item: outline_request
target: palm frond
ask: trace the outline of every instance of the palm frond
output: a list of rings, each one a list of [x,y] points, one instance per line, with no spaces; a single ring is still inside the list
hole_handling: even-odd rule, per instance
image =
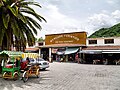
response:
[[[41,29],[42,29],[39,23],[32,18],[31,18],[27,16],[26,17],[27,21],[30,21],[36,28]]]
[[[30,2],[25,1],[21,1],[20,4],[21,5],[32,5],[37,6],[41,8],[41,5],[39,3],[35,2],[28,1]]]
[[[22,20],[25,24],[26,23],[26,19],[24,15],[21,13],[18,14],[18,19]]]
[[[8,27],[8,25],[10,18],[9,14],[5,15],[6,14],[2,14],[3,23],[5,28],[7,29]]]
[[[28,28],[29,26],[32,30],[34,34],[35,33],[37,36],[37,31],[31,23],[30,21],[26,22],[28,23]]]
[[[13,15],[17,17],[18,13],[17,9],[19,8],[13,8],[9,6],[7,6],[10,11],[11,11]]]
[[[43,17],[36,13],[34,13],[30,11],[25,10],[21,10],[21,12],[23,12],[29,14],[33,16],[38,20],[41,22],[43,21],[41,20],[47,21],[44,19],[43,18]]]

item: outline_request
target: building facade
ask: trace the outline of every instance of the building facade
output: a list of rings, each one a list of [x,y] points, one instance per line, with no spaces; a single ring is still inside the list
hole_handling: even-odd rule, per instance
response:
[[[105,37],[101,38],[87,38],[86,43],[87,46],[106,46],[110,45],[111,46],[115,46],[120,45],[120,37]]]
[[[86,39],[87,37],[86,32],[73,32],[71,33],[66,33],[54,34],[46,35],[45,38],[45,45],[41,46],[39,46],[40,50],[41,51],[39,51],[42,57],[42,58],[47,59],[51,62],[53,59],[57,61],[57,60],[60,61],[60,59],[63,59],[63,61],[69,61],[71,56],[71,61],[74,60],[75,56],[75,55],[78,51],[82,49],[82,47],[86,46]]]
[[[118,61],[120,58],[120,37],[111,37],[93,38],[87,38],[86,32],[75,32],[71,33],[66,33],[54,34],[46,35],[45,38],[45,42],[42,43],[42,45],[37,43],[35,47],[33,48],[27,48],[26,50],[35,52],[35,51],[39,52],[39,55],[46,60],[49,60],[51,62],[53,60],[60,61],[61,57],[63,59],[64,57],[64,61],[74,61],[75,59],[76,53],[79,53],[80,58],[86,63],[93,63],[94,60],[99,60],[102,65],[105,59],[108,59],[108,64],[113,64],[117,63],[114,61]],[[35,48],[36,47],[38,48]]]
[[[85,59],[87,63],[93,63],[94,60],[98,60],[99,58],[100,63],[103,64],[103,62],[107,59],[108,64],[115,64],[117,60],[118,62],[120,58],[120,37],[105,37],[103,38],[87,38],[86,41],[87,46],[85,48],[81,49],[83,50],[79,53],[83,55],[83,59]]]

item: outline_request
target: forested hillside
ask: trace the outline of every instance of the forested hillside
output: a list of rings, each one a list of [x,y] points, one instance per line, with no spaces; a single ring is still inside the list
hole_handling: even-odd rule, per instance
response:
[[[104,37],[116,37],[120,36],[120,23],[118,24],[117,24],[109,28],[102,28],[91,35],[88,37],[91,38]]]

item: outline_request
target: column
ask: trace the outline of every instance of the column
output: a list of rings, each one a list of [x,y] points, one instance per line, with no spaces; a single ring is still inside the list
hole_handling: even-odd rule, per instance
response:
[[[53,49],[49,48],[49,62],[51,62],[51,50]]]
[[[41,48],[39,48],[39,57],[44,58],[42,57],[41,56]]]

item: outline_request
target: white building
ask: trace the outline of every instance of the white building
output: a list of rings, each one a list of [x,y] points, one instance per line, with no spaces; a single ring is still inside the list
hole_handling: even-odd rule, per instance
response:
[[[120,59],[120,37],[104,37],[100,38],[87,38],[86,41],[86,47],[82,48],[82,51],[80,51],[81,55],[83,55],[83,59],[84,59],[88,62],[92,63],[94,59],[100,59],[101,63],[102,63],[104,59],[108,59],[109,63],[110,64],[114,64],[114,60],[115,61]]]
[[[120,45],[120,37],[103,37],[101,38],[87,38],[86,43],[87,46],[116,46]]]

